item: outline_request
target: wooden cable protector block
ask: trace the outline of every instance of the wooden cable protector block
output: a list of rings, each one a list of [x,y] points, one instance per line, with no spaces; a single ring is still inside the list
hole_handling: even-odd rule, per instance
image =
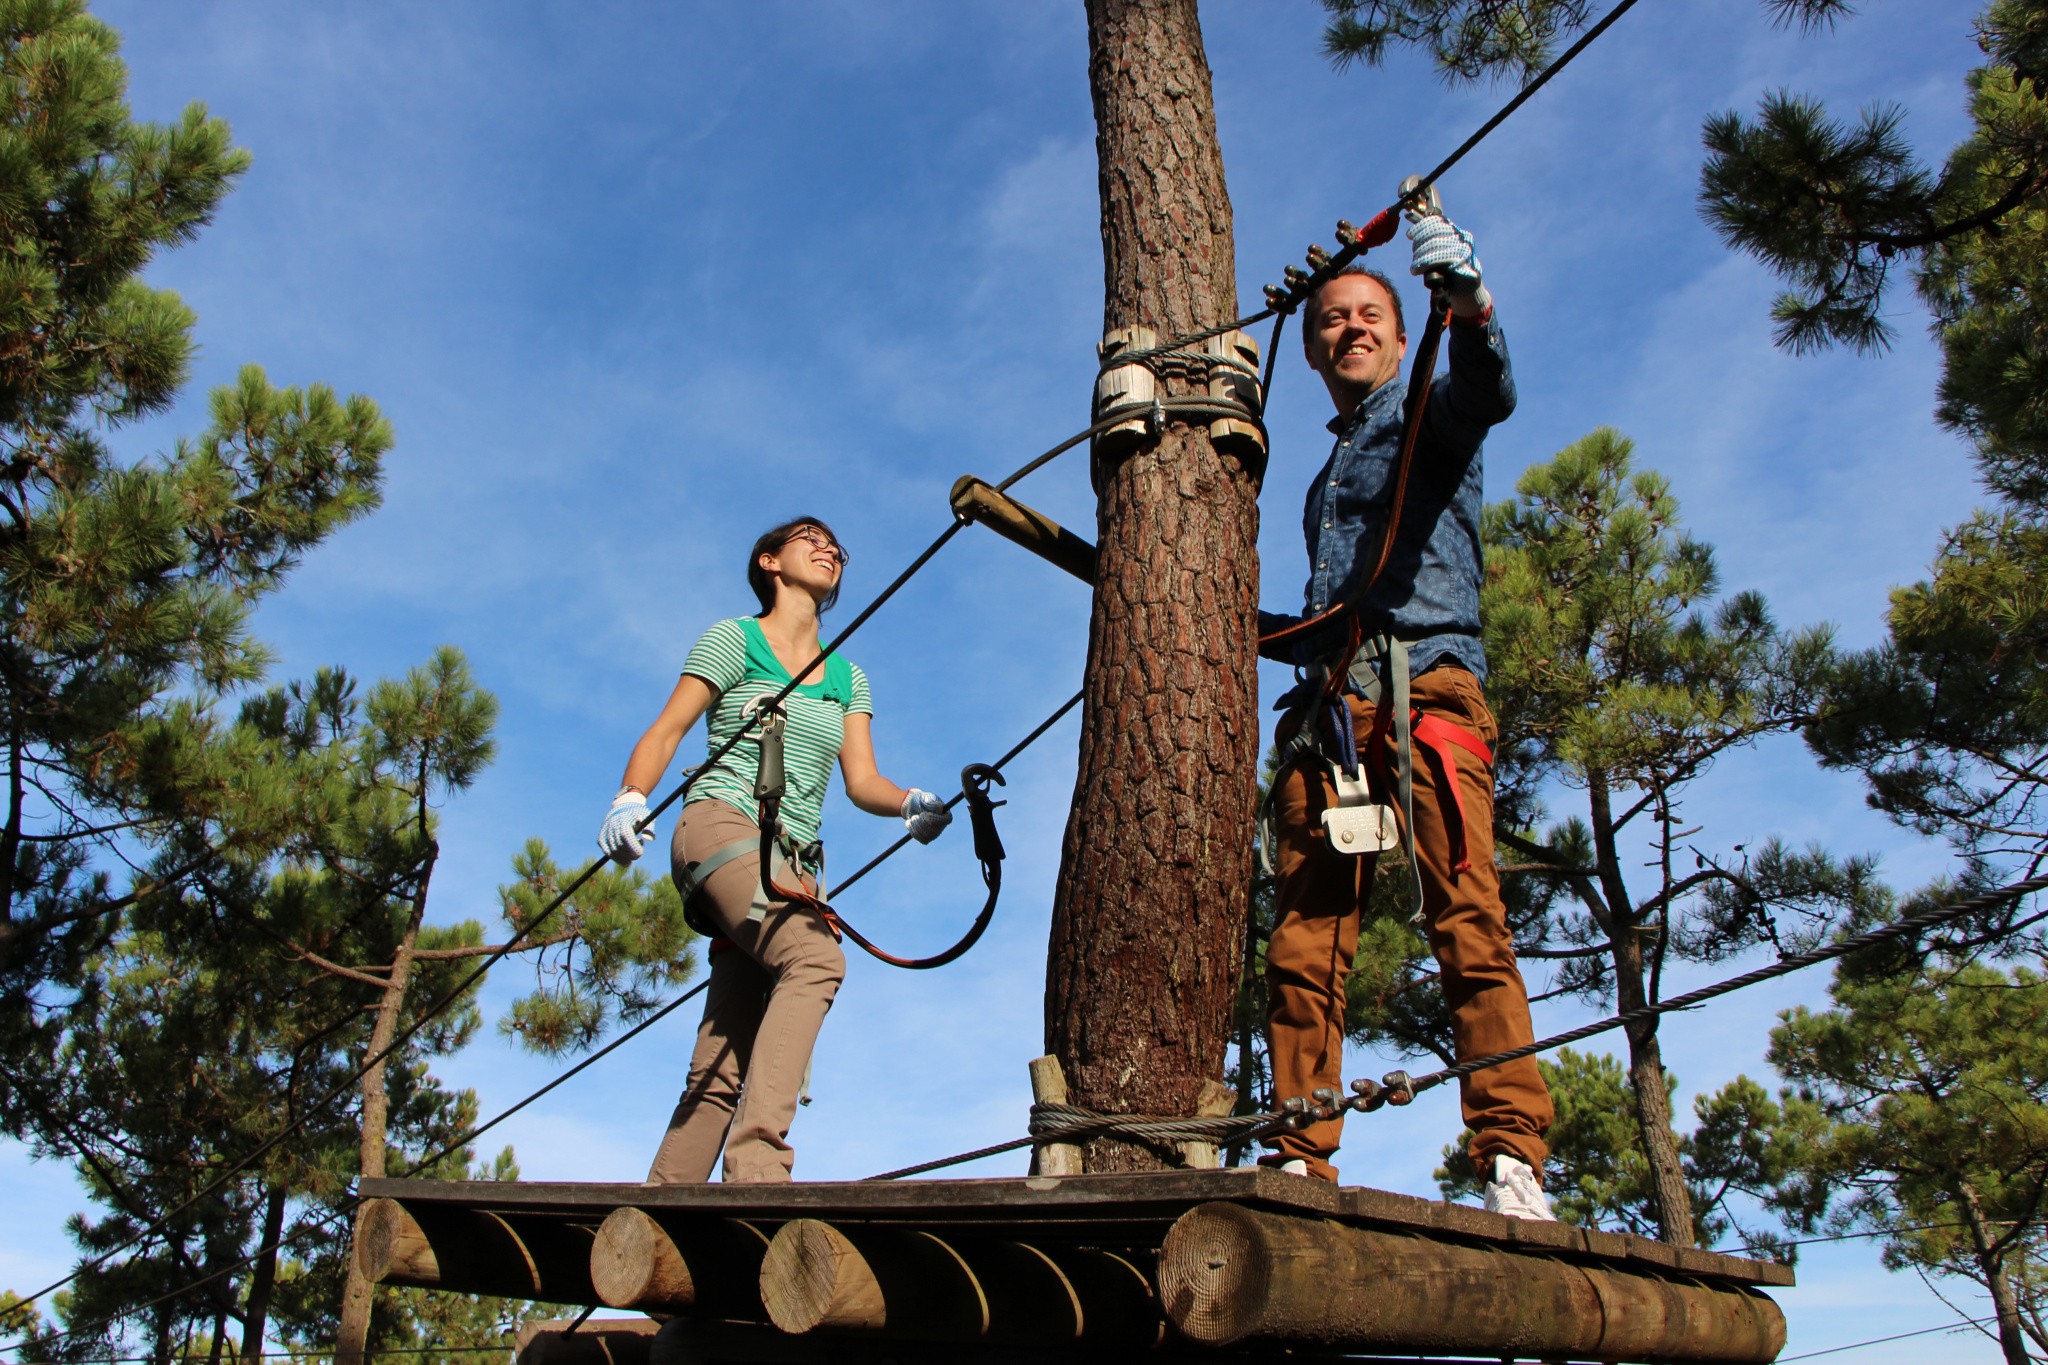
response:
[[[956,515],[978,522],[1005,538],[1086,583],[1094,583],[1098,551],[1093,544],[1056,523],[1050,517],[1027,506],[970,474],[957,480],[948,499]]]

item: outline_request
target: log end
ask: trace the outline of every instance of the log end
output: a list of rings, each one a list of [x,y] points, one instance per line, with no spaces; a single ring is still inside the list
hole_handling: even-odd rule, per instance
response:
[[[365,1202],[356,1228],[355,1249],[358,1267],[370,1283],[434,1288],[442,1283],[438,1260],[418,1222],[396,1201],[379,1197]]]
[[[822,1326],[870,1330],[886,1325],[886,1307],[874,1272],[851,1242],[835,1228],[817,1220],[801,1219],[786,1223],[771,1240],[760,1269],[761,1300],[771,1321],[785,1333],[802,1334]]]
[[[599,1228],[590,1253],[590,1279],[597,1296],[608,1306],[625,1309],[677,1311],[693,1307],[696,1301],[696,1286],[682,1253],[657,1221],[643,1210],[623,1206],[610,1213]]]
[[[1162,1244],[1158,1266],[1160,1303],[1168,1319],[1186,1336],[1205,1345],[1232,1344],[1249,1334],[1262,1315],[1270,1286],[1271,1260],[1256,1223],[1233,1205],[1212,1204],[1190,1212],[1177,1221]]]

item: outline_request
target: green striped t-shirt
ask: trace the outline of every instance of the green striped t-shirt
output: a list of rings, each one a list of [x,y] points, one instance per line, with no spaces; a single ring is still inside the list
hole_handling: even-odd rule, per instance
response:
[[[785,758],[786,791],[780,816],[791,837],[799,843],[817,840],[827,782],[844,740],[844,716],[854,713],[872,714],[869,686],[863,671],[834,653],[826,661],[823,680],[798,687],[786,701]],[[711,684],[718,694],[708,717],[708,751],[715,751],[740,729],[743,711],[753,699],[771,697],[790,682],[790,675],[767,644],[757,617],[723,619],[709,628],[690,650],[682,672]],[[718,765],[701,773],[691,789],[690,802],[715,797],[754,817],[758,809],[754,788],[759,762],[758,726],[721,759]]]

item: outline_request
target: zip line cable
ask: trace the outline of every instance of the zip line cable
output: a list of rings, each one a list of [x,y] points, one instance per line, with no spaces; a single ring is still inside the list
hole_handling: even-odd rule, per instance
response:
[[[1789,1362],[1812,1359],[1866,1348],[1872,1346],[1939,1333],[1949,1333],[1997,1322],[1997,1316],[1966,1319],[1960,1322],[1882,1337],[1845,1345],[1789,1356],[1778,1357],[1777,1365],[1789,1365]]]
[[[881,1181],[939,1169],[1042,1143],[1125,1136],[1149,1140],[1195,1139],[1224,1146],[1283,1129],[1339,1117],[1348,1110],[1369,1114],[1389,1104],[1405,1105],[1421,1093],[1454,1079],[1667,1013],[1692,1008],[1711,1000],[1816,964],[1903,939],[2048,888],[2048,876],[2036,876],[1944,905],[1796,954],[1712,985],[1616,1015],[1518,1048],[1472,1059],[1417,1078],[1397,1069],[1377,1083],[1363,1079],[1352,1082],[1353,1095],[1340,1099],[1334,1090],[1321,1090],[1313,1097],[1291,1097],[1276,1110],[1212,1118],[1099,1114],[1071,1105],[1033,1104],[1030,1136],[870,1177]]]
[[[1144,352],[1120,352],[1119,359],[1127,363],[1152,352],[1179,349],[1291,312],[1310,291],[1372,244],[1390,239],[1397,209],[1422,194],[1500,126],[1637,2],[1622,0],[1394,204],[1382,212],[1316,272],[1303,277],[1298,294],[1280,295],[1285,301],[1227,323],[1184,335]],[[325,1108],[388,1059],[465,994],[587,883],[603,864],[599,859],[588,865],[559,895],[481,962],[456,988],[441,998],[345,1081],[309,1105],[307,1112],[267,1140],[201,1190],[161,1216],[167,1221],[220,1189],[305,1125],[315,1111]],[[820,649],[819,655],[756,713],[757,717],[788,698],[803,677],[835,651],[968,523],[958,517],[849,624]],[[1113,412],[1024,465],[995,487],[1002,492],[1083,441],[1131,419],[1130,412]],[[16,1302],[30,1305],[148,1238],[145,1232],[80,1265],[69,1274]],[[695,782],[695,772],[652,808],[634,828],[642,830],[685,794]],[[720,760],[747,736],[752,723],[745,723],[707,759],[706,768]],[[1267,359],[1269,376],[1279,333],[1277,325]],[[1205,407],[1201,399],[1181,400]],[[1383,228],[1385,236],[1367,237]]]

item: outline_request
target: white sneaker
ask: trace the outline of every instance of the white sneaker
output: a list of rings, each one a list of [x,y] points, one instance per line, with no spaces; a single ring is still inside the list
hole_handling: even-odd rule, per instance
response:
[[[1493,1165],[1493,1177],[1484,1187],[1484,1207],[1489,1211],[1515,1218],[1540,1221],[1556,1221],[1534,1171],[1528,1164],[1507,1155],[1496,1155]]]
[[[1308,1177],[1309,1169],[1305,1159],[1294,1158],[1279,1164],[1277,1169],[1285,1173],[1302,1177]]]

